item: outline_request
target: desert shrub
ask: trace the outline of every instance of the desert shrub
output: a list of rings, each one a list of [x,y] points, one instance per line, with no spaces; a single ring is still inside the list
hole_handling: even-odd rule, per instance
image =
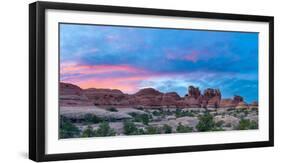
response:
[[[161,132],[161,130],[159,128],[151,126],[147,126],[149,127],[146,127],[146,134],[160,134]]]
[[[87,127],[82,133],[82,137],[91,137],[95,136],[95,132],[91,126],[87,126]]]
[[[134,121],[137,122],[141,122],[145,125],[148,125],[149,122],[152,117],[151,117],[147,114],[138,114],[134,112],[133,113],[129,113],[129,116],[130,114],[133,118],[134,116]]]
[[[110,107],[106,109],[107,111],[114,112],[118,112],[118,110],[117,109],[113,107]]]
[[[176,130],[178,133],[185,133],[192,132],[193,131],[192,127],[182,125],[182,123],[180,122],[177,127]]]
[[[97,115],[91,114],[86,114],[84,117],[84,123],[86,124],[99,123],[103,121],[103,119],[96,116]]]
[[[71,138],[78,137],[80,133],[80,131],[73,123],[72,124],[70,120],[65,117],[61,116],[60,119],[60,125],[59,134],[60,138]]]
[[[161,116],[161,112],[159,111],[154,111],[151,113],[155,116]]]
[[[123,122],[123,127],[125,136],[126,135],[139,135],[144,134],[144,130],[142,129],[138,129],[134,123],[130,121],[127,121]]]
[[[199,117],[199,122],[196,126],[197,130],[200,131],[212,131],[215,127],[215,123],[213,119],[213,116],[211,114],[207,113],[205,113],[205,114]]]
[[[184,111],[181,109],[176,109],[175,114],[177,118],[179,117],[183,117],[188,116],[193,117],[194,115],[195,114],[189,111]]]
[[[251,121],[250,127],[248,128],[253,129],[258,129],[258,123],[255,121]]]
[[[103,122],[98,126],[100,127],[96,130],[94,130],[94,136],[97,137],[110,136],[114,136],[116,134],[114,130],[115,129],[110,128],[109,123],[107,122]]]
[[[166,133],[172,133],[172,127],[166,124],[164,124],[162,128],[165,134]]]
[[[236,129],[241,130],[256,129],[258,128],[258,126],[257,122],[253,121],[251,121],[248,119],[241,119],[239,122],[238,127],[237,125]]]

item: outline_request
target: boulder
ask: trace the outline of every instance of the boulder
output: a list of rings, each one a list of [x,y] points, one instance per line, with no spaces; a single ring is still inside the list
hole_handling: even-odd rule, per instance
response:
[[[234,127],[238,125],[240,120],[240,119],[230,115],[221,116],[223,115],[219,115],[214,117],[214,121],[217,123],[221,121],[223,122],[223,126],[229,126]]]

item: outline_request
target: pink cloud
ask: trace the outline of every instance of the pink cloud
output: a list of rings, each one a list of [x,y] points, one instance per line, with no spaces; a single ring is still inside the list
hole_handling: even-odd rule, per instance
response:
[[[166,58],[170,60],[184,60],[194,62],[196,62],[200,60],[207,60],[212,57],[210,55],[207,51],[187,50],[189,51],[185,53],[179,52],[168,51],[166,54]]]
[[[61,64],[61,68],[60,73],[63,74],[73,74],[77,73],[82,74],[100,74],[116,72],[120,72],[135,73],[141,73],[145,71],[128,65],[84,65],[72,63],[63,63],[65,64]]]
[[[199,58],[199,52],[195,51],[192,51],[192,52],[183,56],[183,59],[188,61],[197,62]]]
[[[77,73],[82,74],[76,77],[66,79],[62,79],[62,82],[72,83],[77,85],[84,89],[89,88],[103,88],[118,89],[126,93],[135,93],[138,89],[138,85],[143,81],[155,78],[167,77],[170,78],[181,75],[182,74],[176,73],[161,73],[151,72],[133,67],[128,65],[78,65],[74,63],[65,63],[67,64],[62,64],[61,75],[66,74],[73,74]],[[110,77],[110,75],[106,77],[102,77],[98,75],[97,76],[93,75],[92,77],[85,79],[80,78],[84,75],[89,74],[104,74],[108,73],[111,74],[115,72],[128,72],[129,74],[125,76],[118,76]]]

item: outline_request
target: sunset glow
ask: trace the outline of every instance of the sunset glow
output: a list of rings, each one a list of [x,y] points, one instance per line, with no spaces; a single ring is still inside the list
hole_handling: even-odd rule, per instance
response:
[[[187,86],[192,85],[197,86],[203,89],[210,87],[220,89],[225,97],[230,97],[236,94],[243,96],[247,102],[257,100],[258,96],[258,33],[232,32],[189,30],[146,28],[107,26],[66,24],[60,24],[60,81],[75,84],[82,88],[103,88],[118,89],[125,93],[133,94],[142,88],[152,87],[163,92],[169,92],[174,91],[183,97],[187,92]]]

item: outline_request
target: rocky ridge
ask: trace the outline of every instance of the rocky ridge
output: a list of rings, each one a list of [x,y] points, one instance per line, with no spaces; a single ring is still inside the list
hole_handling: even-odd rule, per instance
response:
[[[100,106],[132,107],[149,108],[239,108],[237,109],[246,108],[258,108],[258,102],[253,102],[252,104],[248,104],[244,101],[243,97],[237,95],[230,99],[223,99],[221,93],[219,89],[208,88],[201,93],[198,87],[190,86],[189,85],[188,92],[184,97],[180,97],[176,92],[163,93],[159,91],[152,88],[145,88],[140,90],[136,93],[131,95],[123,93],[122,91],[115,89],[99,89],[95,88],[83,89],[75,85],[68,83],[60,83],[60,106],[93,106],[91,105]]]

